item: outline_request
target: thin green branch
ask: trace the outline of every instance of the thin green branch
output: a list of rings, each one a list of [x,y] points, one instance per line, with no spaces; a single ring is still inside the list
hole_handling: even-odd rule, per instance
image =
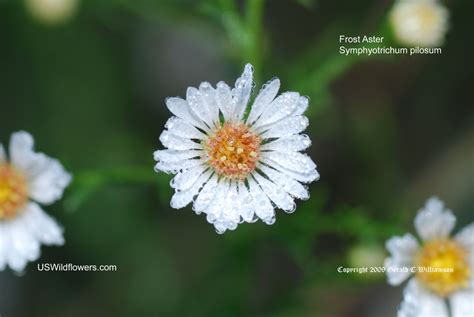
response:
[[[245,43],[243,54],[244,62],[251,62],[255,68],[255,76],[258,80],[258,75],[261,70],[263,58],[263,11],[265,3],[265,0],[248,0],[246,4],[245,19],[245,23],[247,34],[247,42]]]
[[[102,189],[104,186],[112,184],[133,184],[154,185],[160,188],[168,188],[169,179],[165,177],[157,175],[151,168],[135,167],[127,167],[123,168],[85,171],[75,173],[73,183],[71,187],[68,191],[70,192],[64,202],[65,208],[70,211],[75,211],[96,192]]]

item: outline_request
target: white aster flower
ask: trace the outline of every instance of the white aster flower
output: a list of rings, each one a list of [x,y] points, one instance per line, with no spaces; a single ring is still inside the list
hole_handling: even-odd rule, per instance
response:
[[[253,222],[259,219],[270,225],[275,222],[275,207],[291,213],[295,210],[294,198],[309,199],[307,188],[301,183],[309,183],[319,178],[314,162],[305,154],[300,153],[311,145],[309,136],[300,134],[308,125],[308,120],[303,114],[308,106],[308,99],[295,92],[286,92],[276,97],[280,86],[280,79],[273,79],[265,85],[255,99],[251,108],[247,110],[253,83],[253,70],[251,65],[247,64],[241,77],[237,79],[233,90],[225,82],[219,82],[215,88],[205,81],[197,88],[190,87],[187,91],[186,100],[179,98],[169,98],[166,102],[168,109],[176,116],[169,119],[160,138],[165,150],[155,151],[156,170],[176,174],[170,185],[176,190],[170,205],[178,210],[193,202],[193,210],[198,214],[203,213],[207,214],[207,220],[214,225],[218,233],[224,233],[227,229],[234,230],[242,221]]]
[[[397,0],[390,13],[390,20],[393,30],[398,41],[403,44],[411,46],[416,46],[431,47],[438,46],[443,44],[445,35],[448,29],[449,11],[437,0]]]
[[[64,245],[63,230],[55,221],[42,210],[38,203],[48,205],[61,198],[64,188],[69,184],[71,177],[57,160],[48,157],[42,153],[36,153],[33,148],[34,142],[32,136],[26,132],[17,132],[12,134],[9,147],[9,161],[2,145],[0,143],[0,272],[8,266],[12,269],[19,272],[23,270],[28,262],[37,260],[40,255],[40,245]]]
[[[386,246],[391,256],[385,260],[388,283],[392,285],[398,285],[413,275],[404,291],[404,298],[398,313],[398,317],[461,317],[474,316],[474,224],[473,222],[452,238],[450,234],[457,220],[450,210],[445,209],[444,205],[437,197],[432,197],[418,213],[414,222],[416,230],[421,238],[422,242],[421,246],[413,235],[408,233],[401,237],[394,237],[387,241]],[[450,303],[451,313],[449,314],[446,299]]]

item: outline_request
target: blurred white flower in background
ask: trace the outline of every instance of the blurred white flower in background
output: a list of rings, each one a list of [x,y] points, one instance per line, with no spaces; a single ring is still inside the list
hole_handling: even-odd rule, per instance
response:
[[[0,143],[0,270],[4,270],[8,266],[12,269],[19,272],[23,271],[28,261],[35,261],[40,257],[40,245],[64,245],[63,230],[55,221],[42,210],[39,204],[48,205],[61,198],[64,188],[71,182],[71,177],[57,160],[48,157],[42,153],[36,153],[33,148],[34,142],[32,136],[26,132],[17,132],[12,134],[9,147],[9,160],[3,147]]]
[[[397,0],[390,13],[390,20],[395,36],[400,43],[405,45],[412,46],[434,47],[442,45],[449,25],[449,12],[441,3],[436,0]]]
[[[394,237],[387,241],[386,246],[391,256],[385,260],[385,264],[387,271],[388,283],[392,285],[399,285],[413,274],[414,278],[409,281],[404,293],[404,298],[398,313],[398,317],[461,317],[474,316],[474,223],[470,224],[452,238],[450,234],[455,225],[456,219],[450,210],[446,210],[443,203],[437,197],[432,197],[418,213],[415,219],[415,227],[422,241],[421,247],[414,236],[408,233],[401,237]],[[449,300],[451,312],[450,315],[445,300]]]
[[[48,24],[61,24],[66,22],[72,18],[75,14],[77,10],[79,4],[79,0],[25,0],[25,5],[30,14],[37,20],[40,22]]]
[[[349,249],[348,256],[348,260],[349,264],[353,267],[382,267],[383,265],[386,254],[382,246],[377,244],[369,243],[361,243]],[[362,274],[360,275],[365,277],[373,274]]]
[[[223,82],[219,82],[215,88],[205,81],[197,88],[188,88],[185,100],[177,97],[166,99],[167,108],[176,116],[169,119],[160,138],[165,150],[155,151],[156,170],[176,174],[170,185],[176,190],[171,202],[171,207],[179,209],[193,202],[193,210],[198,214],[203,213],[207,214],[207,220],[214,225],[218,233],[236,229],[240,222],[254,222],[259,219],[268,224],[275,223],[275,208],[279,208],[287,212],[293,212],[296,207],[294,199],[309,199],[308,189],[301,183],[309,183],[319,178],[316,166],[310,157],[300,152],[311,146],[309,136],[300,134],[308,125],[308,120],[303,114],[308,106],[308,99],[295,92],[286,92],[276,97],[280,86],[279,78],[272,80],[263,87],[246,114],[253,83],[253,70],[251,65],[247,64],[241,77],[237,79],[233,89]]]

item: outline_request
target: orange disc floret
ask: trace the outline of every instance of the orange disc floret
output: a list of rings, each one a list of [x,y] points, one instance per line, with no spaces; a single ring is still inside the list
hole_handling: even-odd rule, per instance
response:
[[[232,178],[244,179],[250,173],[254,170],[259,159],[261,137],[250,130],[248,126],[242,123],[237,124],[226,122],[219,128],[207,139],[203,143],[206,150],[208,164],[221,176]]]
[[[12,166],[4,163],[0,163],[0,221],[14,218],[21,209],[21,208],[27,200],[28,196],[26,181],[24,176]]]

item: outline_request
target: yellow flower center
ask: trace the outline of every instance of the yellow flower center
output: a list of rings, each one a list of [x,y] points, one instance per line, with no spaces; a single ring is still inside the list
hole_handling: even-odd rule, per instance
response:
[[[469,279],[471,274],[468,261],[468,255],[466,250],[458,243],[452,240],[436,240],[426,243],[418,256],[416,265],[418,266],[417,276],[427,288],[441,296],[446,296],[457,290],[467,287]],[[425,271],[420,271],[420,267],[424,267]]]
[[[23,205],[27,200],[28,196],[27,189],[26,180],[24,176],[10,165],[4,163],[0,163],[0,221],[14,218],[18,213]]]
[[[427,4],[421,3],[423,4],[419,4],[415,11],[415,14],[419,23],[421,30],[431,29],[432,26],[436,23],[437,19],[436,11],[434,9],[432,4]]]
[[[244,124],[225,123],[220,127],[207,139],[203,143],[207,153],[207,162],[219,175],[229,178],[234,178],[243,179],[254,170],[259,158],[259,151],[261,142],[261,138],[256,134],[250,130],[248,126]]]

